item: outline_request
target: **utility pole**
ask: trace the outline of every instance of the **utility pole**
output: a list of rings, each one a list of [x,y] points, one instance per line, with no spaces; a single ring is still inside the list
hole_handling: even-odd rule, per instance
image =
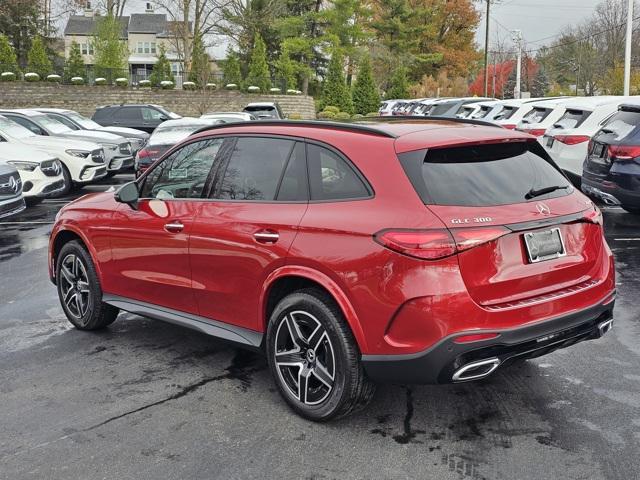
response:
[[[516,80],[516,84],[514,90],[514,98],[517,99],[521,98],[521,80],[522,58],[522,32],[519,30],[513,30],[513,39],[516,44],[517,50]]]
[[[485,40],[484,63],[484,96],[488,98],[488,77],[489,73],[488,62],[489,38],[490,11],[490,6],[491,0],[486,0],[486,23]]]
[[[627,24],[626,29],[625,61],[624,74],[624,95],[627,96],[630,94],[630,78],[631,56],[632,27],[633,19],[634,0],[628,0]]]

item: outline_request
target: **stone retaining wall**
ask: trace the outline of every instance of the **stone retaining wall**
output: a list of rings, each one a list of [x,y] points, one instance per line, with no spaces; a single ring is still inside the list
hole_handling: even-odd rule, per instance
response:
[[[44,83],[10,82],[0,82],[0,108],[23,108],[44,107],[67,108],[91,117],[97,107],[102,105],[126,103],[151,103],[160,105],[183,116],[197,116],[210,111],[240,111],[248,102],[265,101],[275,101],[279,103],[284,113],[288,115],[295,114],[299,115],[304,119],[315,119],[315,105],[312,97],[300,95],[269,95],[247,94],[234,91],[209,91],[159,90],[128,88],[119,88],[108,86],[79,86]]]

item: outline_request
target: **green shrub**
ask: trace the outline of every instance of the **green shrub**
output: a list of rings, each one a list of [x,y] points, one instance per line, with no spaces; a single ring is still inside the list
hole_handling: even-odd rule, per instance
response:
[[[186,90],[196,90],[196,85],[195,83],[190,81],[185,81],[187,82],[183,82],[183,89]]]
[[[72,77],[70,81],[71,81],[71,84],[76,85],[82,85],[86,82],[84,82],[84,78],[80,77]]]
[[[225,89],[230,90],[236,90],[238,89],[238,85],[234,83],[230,83],[225,85]]]
[[[260,87],[253,85],[251,85],[247,87],[247,91],[250,93],[260,93]]]
[[[337,112],[339,113],[335,114],[335,118],[338,120],[346,120],[351,119],[351,115],[349,113],[345,112]]]
[[[61,83],[62,79],[60,75],[54,74],[50,74],[52,75],[48,75],[46,78],[47,81],[53,83]]]
[[[364,115],[360,114],[356,114],[351,118],[357,119],[364,118]]]
[[[295,95],[297,91],[298,90],[292,89],[287,89],[286,93],[289,95]]]
[[[129,81],[127,78],[121,77],[120,78],[116,78],[115,81],[116,86],[121,87],[127,87],[129,83]]]
[[[328,105],[322,110],[326,112],[331,112],[335,114],[339,113],[340,111],[340,109],[338,107],[330,105]]]
[[[11,82],[16,80],[16,74],[13,72],[2,72],[0,75],[0,81],[5,82]]]
[[[161,89],[170,90],[174,89],[175,85],[174,82],[173,82],[169,80],[163,80],[165,81],[161,81],[160,84]]]
[[[107,81],[105,78],[101,77],[97,78],[96,78],[94,83],[95,83],[96,86],[103,86],[107,85]]]
[[[302,120],[302,115],[299,113],[295,112],[293,113],[292,113],[287,117],[291,120]]]
[[[280,88],[274,87],[269,90],[269,92],[272,94],[281,94],[282,92]]]
[[[317,116],[321,119],[335,119],[337,114],[331,111],[321,111],[323,112],[319,112]]]
[[[214,83],[206,83],[205,87],[206,89],[212,91],[217,89],[217,85]]]
[[[40,81],[40,77],[37,73],[31,72],[27,72],[24,77],[26,82],[36,82]]]
[[[138,86],[142,88],[151,88],[152,83],[150,80],[146,79],[138,82]]]
[[[380,116],[379,112],[370,112],[365,115],[368,117],[376,117]]]

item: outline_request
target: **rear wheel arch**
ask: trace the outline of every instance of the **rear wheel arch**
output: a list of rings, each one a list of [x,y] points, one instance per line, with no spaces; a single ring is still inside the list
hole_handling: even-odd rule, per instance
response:
[[[367,351],[366,340],[360,322],[353,306],[343,290],[338,284],[325,274],[307,267],[285,267],[271,274],[265,281],[260,303],[260,312],[261,328],[265,331],[270,317],[278,302],[288,295],[296,291],[312,288],[319,290],[335,303],[345,318],[361,352]]]

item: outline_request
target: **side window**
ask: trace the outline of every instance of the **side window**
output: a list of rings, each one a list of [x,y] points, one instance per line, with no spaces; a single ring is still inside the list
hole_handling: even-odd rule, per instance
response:
[[[137,121],[141,120],[140,109],[139,107],[122,107],[116,112],[115,117],[120,120],[131,121]]]
[[[141,198],[152,198],[164,200],[191,198],[201,198],[218,152],[225,139],[213,139],[190,143],[172,154],[154,168],[146,178],[141,188]]]
[[[37,125],[31,121],[22,117],[18,116],[8,115],[4,115],[8,118],[18,124],[28,129],[32,132],[38,135],[46,135],[46,132]]]
[[[72,130],[78,130],[78,127],[72,122],[68,119],[62,115],[52,115],[51,118],[55,119],[55,120],[60,122]]]
[[[286,163],[293,151],[295,142],[287,139],[248,137],[239,137],[231,152],[227,165],[221,173],[220,179],[216,179],[216,184],[211,197],[215,199],[244,200],[256,200],[273,201],[276,197],[277,191]]]
[[[304,142],[297,142],[289,159],[281,180],[277,195],[275,200],[285,202],[304,201],[308,201],[308,189],[306,161],[306,151]]]
[[[142,116],[145,121],[156,121],[160,120],[163,115],[161,112],[152,108],[144,107],[142,107]]]
[[[368,197],[372,194],[367,187],[349,164],[334,152],[326,148],[313,144],[308,144],[307,149],[311,200],[336,200],[362,198]]]

